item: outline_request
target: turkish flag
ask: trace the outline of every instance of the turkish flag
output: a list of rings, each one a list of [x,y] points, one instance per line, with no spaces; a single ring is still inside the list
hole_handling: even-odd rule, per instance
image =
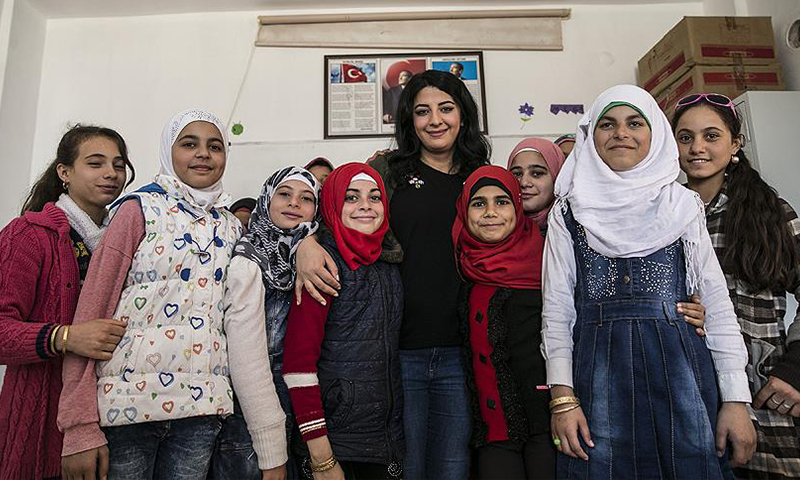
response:
[[[365,73],[358,67],[354,65],[344,63],[341,65],[342,75],[345,83],[352,83],[367,82],[367,77]]]

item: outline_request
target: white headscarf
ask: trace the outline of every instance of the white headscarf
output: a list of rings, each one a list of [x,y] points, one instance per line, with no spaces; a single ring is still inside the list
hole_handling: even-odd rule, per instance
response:
[[[576,220],[584,227],[589,246],[602,255],[614,258],[642,257],[654,253],[681,238],[685,246],[687,270],[687,288],[690,294],[698,291],[701,283],[701,270],[696,258],[701,233],[705,226],[704,208],[699,196],[676,182],[679,173],[678,148],[667,119],[651,95],[637,86],[619,85],[602,92],[580,121],[574,149],[568,158],[556,181],[555,194],[561,203],[568,201]],[[595,147],[593,133],[599,117],[608,105],[615,102],[632,105],[646,117],[651,129],[651,142],[648,156],[631,170],[616,173],[601,159]]]
[[[366,173],[362,172],[354,176],[353,177],[350,182],[352,184],[353,182],[360,181],[366,181],[377,184],[377,182],[373,177]]]
[[[182,182],[175,172],[172,161],[172,147],[180,133],[186,125],[196,121],[204,121],[215,125],[222,136],[225,152],[227,157],[229,149],[227,133],[222,121],[212,113],[204,110],[196,109],[189,109],[178,114],[163,128],[159,155],[160,165],[159,177],[168,177],[176,186],[180,186],[183,194],[188,197],[187,200],[204,210],[209,210],[214,206],[224,206],[228,196],[223,197],[224,192],[221,178],[211,186],[201,189],[192,187]]]

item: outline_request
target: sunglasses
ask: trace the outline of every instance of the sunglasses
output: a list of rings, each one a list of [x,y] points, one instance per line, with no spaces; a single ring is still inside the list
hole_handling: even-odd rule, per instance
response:
[[[738,119],[738,115],[731,99],[725,95],[714,93],[699,93],[697,94],[691,94],[682,98],[677,102],[676,109],[683,108],[698,102],[704,99],[710,103],[721,107],[730,108],[736,118]]]

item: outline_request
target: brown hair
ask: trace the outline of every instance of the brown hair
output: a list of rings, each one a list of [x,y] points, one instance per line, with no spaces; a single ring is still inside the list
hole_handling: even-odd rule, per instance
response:
[[[104,137],[114,142],[117,146],[126,166],[132,172],[126,186],[130,185],[135,179],[135,170],[129,158],[126,143],[119,133],[109,128],[98,126],[89,126],[77,124],[69,129],[62,137],[57,148],[56,158],[52,161],[31,188],[22,208],[21,215],[28,211],[41,211],[46,203],[56,201],[64,191],[62,181],[58,175],[57,166],[61,164],[71,167],[75,162],[81,144],[94,137]]]

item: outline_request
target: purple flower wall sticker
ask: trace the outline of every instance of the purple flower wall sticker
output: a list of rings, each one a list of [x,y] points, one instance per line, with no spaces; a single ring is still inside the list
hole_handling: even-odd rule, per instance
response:
[[[533,118],[534,112],[534,107],[527,103],[525,103],[520,105],[518,111],[520,116],[520,120],[523,122],[520,129],[524,128],[525,124]]]

